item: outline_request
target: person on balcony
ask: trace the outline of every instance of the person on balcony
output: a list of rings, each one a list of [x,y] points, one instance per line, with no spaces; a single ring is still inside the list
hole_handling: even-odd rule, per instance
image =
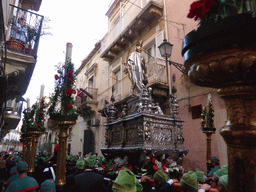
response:
[[[17,25],[13,25],[11,29],[11,37],[10,35],[11,40],[17,40],[25,44],[27,41],[27,33],[28,29],[26,25],[26,19],[22,17],[20,18],[19,18],[17,23],[15,24]]]

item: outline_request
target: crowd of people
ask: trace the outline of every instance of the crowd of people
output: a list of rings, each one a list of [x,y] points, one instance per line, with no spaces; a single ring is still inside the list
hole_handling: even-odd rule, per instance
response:
[[[151,175],[137,174],[133,171],[132,166],[128,165],[119,159],[107,160],[103,157],[95,154],[89,154],[83,157],[80,152],[78,155],[71,156],[67,155],[66,178],[65,191],[82,192],[91,191],[98,192],[124,192],[128,191],[135,192],[137,191],[142,192],[174,192],[178,191],[189,192],[202,192],[206,191],[213,192],[228,192],[228,169],[227,165],[220,167],[219,164],[219,160],[215,157],[212,158],[213,168],[209,175],[205,175],[203,171],[196,171],[180,172],[180,175],[170,174],[167,172],[168,168],[159,166],[154,168],[154,173]],[[52,192],[56,191],[55,180],[56,162],[56,158],[58,151],[58,146],[54,148],[55,153],[53,155],[37,154],[35,165],[35,172],[30,176],[27,175],[28,170],[28,166],[26,162],[22,160],[22,154],[10,154],[2,152],[0,156],[0,180],[3,192],[25,191],[31,191]],[[155,164],[156,159],[152,158]],[[175,164],[175,162],[170,162],[171,164]]]

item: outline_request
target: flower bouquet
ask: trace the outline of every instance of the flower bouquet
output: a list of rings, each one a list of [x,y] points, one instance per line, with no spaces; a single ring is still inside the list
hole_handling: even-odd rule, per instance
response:
[[[45,104],[44,99],[41,99],[39,104],[37,104],[37,103],[32,106],[31,110],[29,109],[25,109],[23,112],[24,115],[22,128],[21,132],[23,137],[29,136],[29,133],[37,131],[38,132],[44,132],[45,130],[44,124],[45,118]]]
[[[75,75],[74,74],[74,65],[70,60],[65,63],[66,64],[61,64],[61,63],[57,66],[57,70],[58,74],[55,75],[55,93],[53,97],[51,99],[51,105],[48,111],[49,115],[50,115],[50,119],[54,120],[63,121],[74,121],[76,120],[78,116],[76,108],[74,106],[74,94],[76,94],[76,92],[74,88]]]

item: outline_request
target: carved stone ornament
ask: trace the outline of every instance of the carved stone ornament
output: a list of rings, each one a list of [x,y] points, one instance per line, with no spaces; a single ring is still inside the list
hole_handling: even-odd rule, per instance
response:
[[[200,55],[192,61],[186,63],[186,66],[190,68],[188,74],[191,81],[195,84],[201,86],[213,87],[218,88],[225,87],[229,85],[235,84],[235,82],[243,83],[244,81],[249,83],[256,80],[255,71],[256,73],[256,50],[250,49],[251,48],[246,49],[242,49],[235,46],[231,48],[224,50],[214,52],[207,55],[204,54]]]

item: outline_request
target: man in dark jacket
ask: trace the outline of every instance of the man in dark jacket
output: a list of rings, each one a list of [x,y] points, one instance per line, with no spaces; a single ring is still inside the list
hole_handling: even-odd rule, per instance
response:
[[[95,192],[99,192],[108,191],[108,188],[104,186],[103,177],[99,174],[98,174],[93,171],[93,167],[95,163],[96,158],[93,156],[88,156],[85,160],[85,170],[83,173],[79,174],[74,177],[74,184],[72,187],[72,191],[81,192],[90,192],[94,191]]]

